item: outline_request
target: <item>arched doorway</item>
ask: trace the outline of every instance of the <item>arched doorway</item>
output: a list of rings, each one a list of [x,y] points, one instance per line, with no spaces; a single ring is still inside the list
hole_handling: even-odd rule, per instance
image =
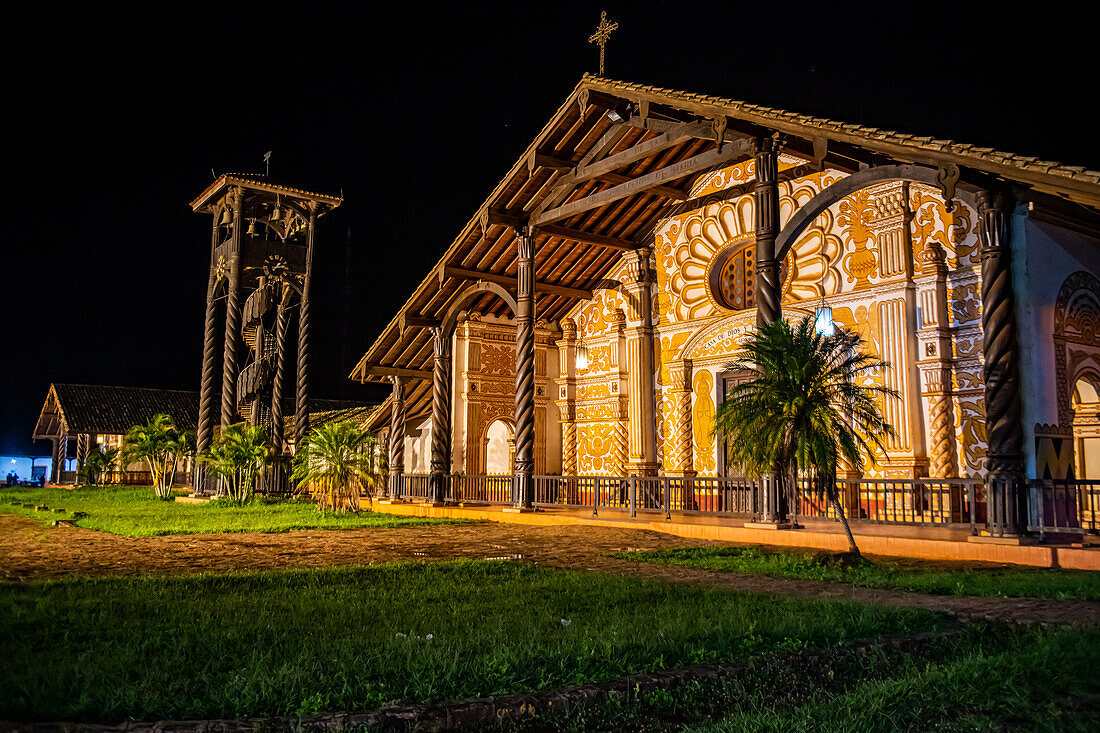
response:
[[[1081,375],[1074,386],[1071,399],[1073,414],[1072,426],[1074,443],[1075,473],[1078,479],[1100,479],[1100,388],[1100,379],[1091,374]]]
[[[484,442],[485,458],[484,465],[486,475],[508,475],[513,474],[515,445],[514,429],[511,421],[502,418],[498,418],[487,426]]]

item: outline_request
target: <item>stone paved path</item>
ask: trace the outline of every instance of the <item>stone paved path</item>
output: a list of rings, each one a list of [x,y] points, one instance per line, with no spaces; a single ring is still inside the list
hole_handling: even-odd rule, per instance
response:
[[[275,534],[249,533],[130,538],[71,526],[51,527],[29,518],[0,513],[0,572],[6,579],[19,580],[70,575],[114,575],[204,572],[349,565],[398,560],[507,557],[544,563],[551,566],[712,585],[733,590],[803,597],[844,599],[875,604],[914,607],[957,614],[964,618],[983,617],[1012,621],[1057,624],[1100,625],[1100,602],[950,597],[854,587],[842,584],[707,571],[664,565],[629,562],[606,557],[609,552],[720,544],[671,536],[651,531],[587,526],[532,526],[490,522],[442,526],[299,531]]]

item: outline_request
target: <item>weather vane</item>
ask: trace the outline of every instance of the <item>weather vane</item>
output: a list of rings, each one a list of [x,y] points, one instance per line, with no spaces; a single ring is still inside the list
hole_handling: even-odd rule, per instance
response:
[[[599,76],[604,76],[605,60],[605,46],[610,37],[611,33],[618,28],[618,22],[609,23],[606,16],[606,11],[601,11],[601,19],[595,33],[588,39],[589,43],[595,43],[599,45],[600,51]]]

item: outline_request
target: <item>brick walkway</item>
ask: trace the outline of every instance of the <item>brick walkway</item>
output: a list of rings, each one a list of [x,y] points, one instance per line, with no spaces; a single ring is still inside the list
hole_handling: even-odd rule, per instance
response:
[[[277,534],[247,533],[131,538],[69,526],[53,528],[28,518],[0,513],[0,574],[13,581],[70,575],[103,575],[205,572],[350,565],[397,560],[510,557],[543,563],[551,566],[706,584],[734,590],[800,597],[833,598],[954,613],[964,617],[982,617],[1019,622],[1100,625],[1100,602],[950,597],[853,587],[834,583],[715,572],[613,559],[605,555],[620,550],[645,550],[721,543],[680,538],[652,531],[590,526],[537,526],[496,523],[326,531],[299,531]]]

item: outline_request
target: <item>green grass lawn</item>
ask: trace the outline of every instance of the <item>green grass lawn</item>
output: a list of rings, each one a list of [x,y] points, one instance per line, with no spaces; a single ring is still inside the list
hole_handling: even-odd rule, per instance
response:
[[[708,733],[771,731],[916,731],[943,730],[1094,731],[1100,729],[1100,633],[1095,630],[1020,631],[1002,626],[971,624],[958,635],[931,638],[914,647],[879,647],[863,652],[840,648],[821,655],[777,656],[763,659],[732,675],[648,691],[540,714],[536,720],[508,721],[490,728],[496,730],[616,731],[629,730],[641,733],[674,730]]]
[[[337,514],[319,512],[314,505],[293,500],[268,500],[258,498],[246,506],[233,506],[217,500],[202,504],[159,500],[148,487],[96,487],[86,486],[71,490],[56,488],[6,488],[0,491],[0,511],[32,517],[43,520],[74,519],[78,526],[134,537],[181,534],[236,532],[278,532],[307,529],[346,529],[368,527],[389,527],[456,523],[463,520],[418,518],[368,512]],[[47,511],[36,511],[35,506],[47,506]]]
[[[868,560],[851,569],[821,564],[812,552],[762,548],[757,546],[740,546],[720,547],[700,547],[617,553],[615,557],[634,561],[670,564],[700,569],[766,575],[776,577],[824,580],[875,588],[903,590],[930,594],[992,597],[1071,598],[1100,601],[1100,572],[1018,567],[958,568],[929,562],[925,568],[912,561]]]
[[[778,598],[649,580],[558,570],[508,561],[457,561],[437,564],[393,564],[354,568],[148,578],[74,579],[0,584],[0,719],[118,721],[316,713],[329,710],[365,709],[388,703],[436,701],[545,688],[691,664],[727,661],[771,652],[832,645],[843,641],[943,628],[951,623],[940,615],[918,610],[873,607],[846,602]]]
[[[950,657],[929,662],[916,657],[895,666],[889,673],[864,677],[838,691],[811,688],[805,696],[779,705],[774,698],[753,709],[741,709],[717,722],[687,728],[694,733],[716,733],[813,730],[826,732],[919,730],[968,731],[1079,731],[1083,733],[1100,730],[1100,636],[1095,632],[1062,631],[1051,634],[1027,634],[1012,640],[1002,633],[999,646],[965,641]]]

